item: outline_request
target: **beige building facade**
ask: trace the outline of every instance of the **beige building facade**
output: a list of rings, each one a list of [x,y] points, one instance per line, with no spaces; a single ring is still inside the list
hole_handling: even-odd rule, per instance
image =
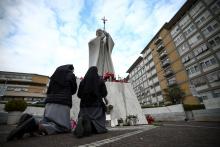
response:
[[[13,99],[23,99],[29,102],[34,101],[36,101],[44,99],[46,97],[46,93],[47,87],[49,81],[49,77],[47,76],[42,75],[25,73],[11,72],[0,71],[0,91],[1,101],[7,101]]]
[[[184,93],[182,101],[185,104],[198,104],[203,102],[203,100],[215,98],[220,98],[220,23],[220,0],[188,0],[168,23],[165,23],[143,50],[141,53],[142,55],[142,61],[138,60],[141,64],[133,64],[127,72],[129,75],[129,80],[133,86],[139,99],[140,104],[155,104],[155,101],[147,101],[153,97],[151,96],[156,96],[155,100],[157,104],[166,102],[164,90],[177,84]],[[149,83],[150,90],[152,89],[159,90],[149,94],[150,96],[145,93],[149,90],[143,89],[141,93],[141,89],[137,90],[145,80]],[[142,72],[134,72],[142,66]],[[152,68],[153,74],[151,72],[150,72]],[[134,82],[138,79],[138,82]],[[151,64],[151,66],[146,66]]]

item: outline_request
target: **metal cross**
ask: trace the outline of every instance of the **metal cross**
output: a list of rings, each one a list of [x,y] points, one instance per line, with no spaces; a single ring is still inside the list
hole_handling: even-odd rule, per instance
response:
[[[105,24],[107,20],[105,17],[105,16],[100,20],[103,20],[104,26],[104,31],[105,29]]]

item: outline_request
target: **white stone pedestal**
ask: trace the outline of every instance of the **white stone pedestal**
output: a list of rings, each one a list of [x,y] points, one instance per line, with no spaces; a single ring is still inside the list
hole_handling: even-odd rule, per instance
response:
[[[109,82],[106,82],[107,91],[108,91],[107,99],[109,100],[109,104],[113,105],[113,109],[110,114],[111,116],[111,120],[113,120],[112,124],[113,122],[115,125],[115,120],[120,119],[118,118],[123,118],[124,121],[128,115],[137,115],[138,121],[137,119],[137,124],[147,124],[147,123],[146,119],[143,113],[140,105],[134,92],[132,87],[130,83]],[[73,97],[73,106],[71,110],[71,117],[75,120],[77,119],[79,111],[80,99],[77,97],[76,93]],[[78,86],[80,81],[78,80],[77,79]]]

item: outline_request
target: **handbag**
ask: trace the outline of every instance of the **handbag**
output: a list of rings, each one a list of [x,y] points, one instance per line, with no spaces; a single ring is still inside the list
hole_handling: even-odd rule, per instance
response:
[[[109,114],[110,114],[110,113],[113,109],[113,105],[109,104],[111,105],[106,105],[106,113]]]

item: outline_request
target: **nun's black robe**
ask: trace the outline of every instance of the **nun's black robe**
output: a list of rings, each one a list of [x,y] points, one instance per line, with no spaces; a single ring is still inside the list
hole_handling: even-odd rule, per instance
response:
[[[107,95],[107,91],[106,86],[103,80],[98,76],[97,69],[96,67],[91,67],[88,71],[84,78],[80,83],[77,95],[81,100],[80,105],[80,109],[79,113],[78,118],[84,115],[87,115],[91,121],[96,133],[103,133],[107,132],[106,125],[105,127],[106,121],[106,117],[103,105],[104,105],[102,98],[106,97]]]

